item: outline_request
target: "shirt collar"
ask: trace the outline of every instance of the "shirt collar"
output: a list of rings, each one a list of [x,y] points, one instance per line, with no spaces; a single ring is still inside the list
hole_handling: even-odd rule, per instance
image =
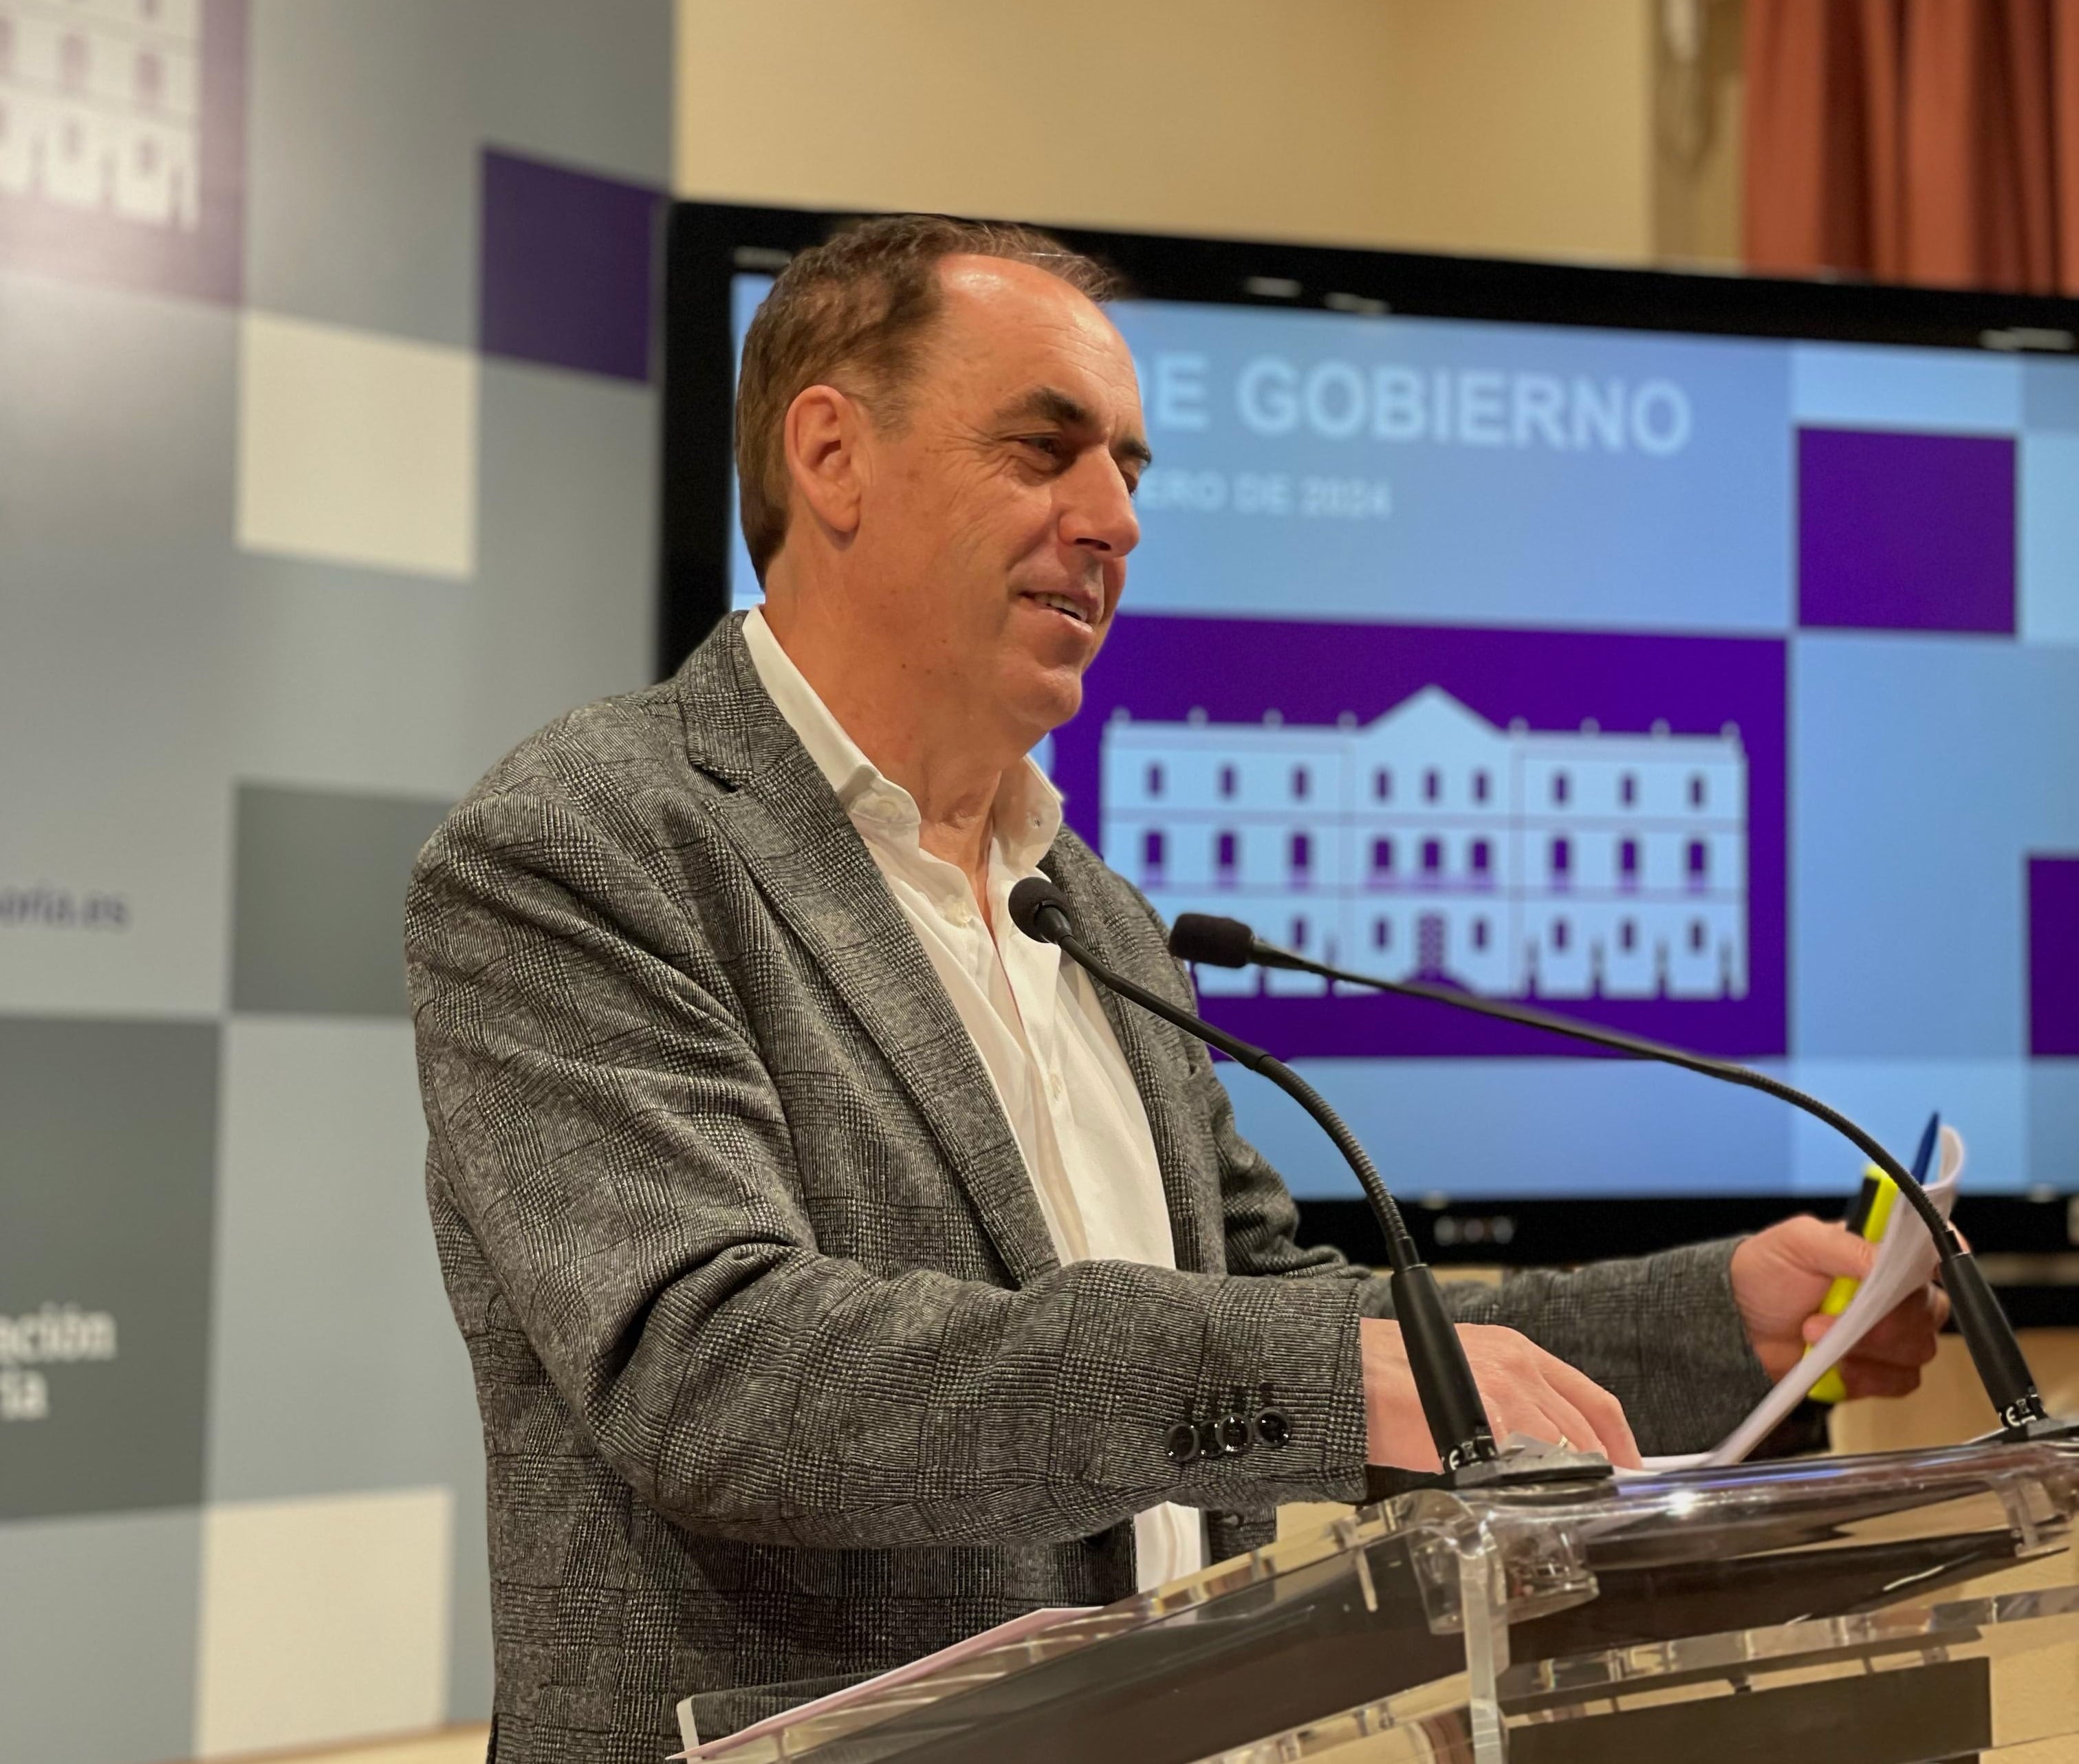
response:
[[[761,684],[826,779],[847,816],[885,830],[901,826],[914,834],[921,821],[914,800],[906,789],[885,777],[853,741],[772,633],[760,608],[753,608],[744,619],[741,632]],[[1029,755],[1004,777],[999,790],[993,830],[1005,860],[1020,872],[1031,872],[1052,844],[1062,827],[1061,795]]]

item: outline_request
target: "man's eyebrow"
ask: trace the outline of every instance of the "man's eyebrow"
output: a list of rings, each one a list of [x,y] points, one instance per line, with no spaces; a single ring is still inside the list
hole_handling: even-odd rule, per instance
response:
[[[1075,428],[1095,429],[1100,426],[1093,412],[1076,397],[1056,387],[1042,386],[1033,388],[1002,408],[999,420],[1008,421],[1040,420]],[[1152,452],[1144,440],[1131,435],[1115,445],[1114,453],[1145,468],[1152,460]]]

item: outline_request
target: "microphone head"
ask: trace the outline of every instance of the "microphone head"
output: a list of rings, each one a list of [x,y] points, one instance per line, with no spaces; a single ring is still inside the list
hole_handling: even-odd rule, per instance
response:
[[[1010,892],[1007,902],[1014,924],[1023,934],[1037,941],[1052,943],[1055,939],[1047,920],[1052,914],[1059,914],[1065,930],[1071,922],[1066,897],[1051,880],[1041,875],[1021,880]]]
[[[1256,935],[1249,926],[1234,918],[1194,913],[1180,913],[1170,930],[1167,945],[1171,955],[1185,962],[1232,968],[1248,966],[1257,960]]]

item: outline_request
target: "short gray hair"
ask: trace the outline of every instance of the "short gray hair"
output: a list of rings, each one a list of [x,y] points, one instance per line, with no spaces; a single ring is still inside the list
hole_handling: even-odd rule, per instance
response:
[[[760,581],[787,533],[789,500],[783,433],[786,412],[803,389],[849,374],[864,383],[877,424],[900,424],[904,416],[904,395],[916,375],[919,345],[942,304],[938,265],[947,257],[969,254],[1027,264],[1054,275],[1095,302],[1116,298],[1123,290],[1116,274],[1097,261],[1031,228],[925,215],[879,217],[851,224],[790,261],[754,317],[744,341],[736,399],[735,444],[742,533],[751,562]]]

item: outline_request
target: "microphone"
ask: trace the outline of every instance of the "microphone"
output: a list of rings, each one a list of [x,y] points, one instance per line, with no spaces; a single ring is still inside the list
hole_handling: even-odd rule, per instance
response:
[[[1265,1077],[1293,1097],[1328,1135],[1357,1177],[1386,1237],[1395,1310],[1420,1402],[1445,1476],[1462,1485],[1558,1475],[1608,1474],[1607,1462],[1574,1457],[1537,1459],[1525,1470],[1500,1463],[1485,1407],[1458,1334],[1447,1317],[1432,1269],[1420,1261],[1402,1215],[1369,1156],[1338,1115],[1311,1086],[1265,1050],[1236,1039],[1107,967],[1077,938],[1065,896],[1048,878],[1034,876],[1016,884],[1009,897],[1010,913],[1019,930],[1031,938],[1055,944],[1098,982]]]
[[[1910,1171],[1860,1125],[1804,1091],[1752,1068],[1530,1007],[1509,1005],[1450,988],[1417,981],[1395,981],[1335,968],[1262,940],[1243,922],[1215,915],[1183,913],[1173,924],[1168,948],[1181,960],[1232,968],[1253,964],[1307,972],[1331,980],[1431,1001],[1604,1047],[1636,1059],[1663,1063],[1767,1094],[1813,1116],[1847,1139],[1889,1176],[1932,1235],[1956,1320],[2006,1440],[2016,1441],[2071,1435],[2074,1424],[2051,1419],[2014,1331],[1981,1268]]]

